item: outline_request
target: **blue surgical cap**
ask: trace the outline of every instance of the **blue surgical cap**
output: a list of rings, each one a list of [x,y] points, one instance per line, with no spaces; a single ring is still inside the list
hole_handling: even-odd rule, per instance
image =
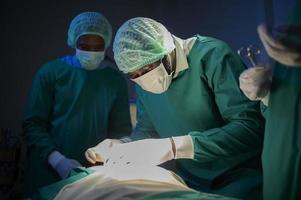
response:
[[[76,16],[72,21],[69,27],[68,34],[68,45],[73,48],[75,48],[76,44],[77,41],[80,36],[88,34],[97,35],[103,38],[105,42],[105,48],[106,48],[110,45],[112,37],[112,28],[110,24],[106,18],[101,14],[97,12],[85,12]]]

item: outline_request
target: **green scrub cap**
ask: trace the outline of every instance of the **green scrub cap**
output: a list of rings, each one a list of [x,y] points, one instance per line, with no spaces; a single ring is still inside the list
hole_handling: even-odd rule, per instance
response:
[[[175,47],[172,35],[163,25],[156,21],[148,18],[139,17],[128,20],[118,29],[113,45],[114,57],[118,67],[122,72],[127,73],[132,72],[143,67],[144,66],[155,62],[161,59],[166,55],[172,51]]]

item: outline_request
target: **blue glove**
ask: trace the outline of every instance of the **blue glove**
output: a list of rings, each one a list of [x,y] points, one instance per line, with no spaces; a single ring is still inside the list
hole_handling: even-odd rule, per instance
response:
[[[49,155],[48,160],[49,164],[53,167],[62,179],[64,179],[68,177],[72,169],[82,166],[79,162],[73,159],[69,159],[57,151],[54,151]]]

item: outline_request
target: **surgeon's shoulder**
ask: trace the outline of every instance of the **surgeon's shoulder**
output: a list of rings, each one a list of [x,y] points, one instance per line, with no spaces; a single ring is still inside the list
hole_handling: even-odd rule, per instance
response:
[[[118,70],[117,66],[116,65],[113,61],[109,60],[105,60],[105,67],[104,65],[105,69],[104,70],[106,71],[106,75],[108,76],[106,76],[110,81],[110,83],[115,83],[120,85],[121,84],[126,84],[126,82],[123,74],[119,71]]]
[[[233,52],[229,45],[225,42],[221,40],[211,37],[197,35],[196,38],[197,38],[194,45],[197,48],[205,54],[206,53],[211,53],[216,52],[214,53],[219,53],[219,55],[233,53]]]
[[[220,72],[227,68],[231,68],[231,71],[235,70],[237,74],[240,74],[244,67],[239,57],[229,46],[229,45],[222,41],[218,39],[210,37],[198,36],[195,44],[196,46],[192,55],[197,55],[199,56],[194,58],[199,59],[200,59],[202,64],[200,65],[203,72],[204,71],[207,75],[207,77],[213,76],[218,71]]]
[[[60,71],[65,64],[60,59],[57,59],[50,61],[44,64],[42,64],[42,65],[38,70],[36,74],[36,76],[44,76],[42,77],[49,76],[55,76],[58,71]]]

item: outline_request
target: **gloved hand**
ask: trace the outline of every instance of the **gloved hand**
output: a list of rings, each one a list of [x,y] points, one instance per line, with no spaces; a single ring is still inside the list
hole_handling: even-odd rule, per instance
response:
[[[259,25],[257,30],[260,38],[269,56],[273,58],[275,60],[279,62],[288,66],[296,67],[300,67],[301,65],[301,43],[300,38],[301,34],[301,26],[299,25],[291,25],[279,27],[276,31],[280,39],[276,39],[269,35],[267,29],[265,25],[261,24],[262,25]],[[299,38],[299,39],[293,38],[294,35]]]
[[[121,140],[113,139],[106,139],[104,140],[94,147],[87,149],[85,153],[85,156],[88,161],[94,164],[97,162],[105,162],[106,158],[105,159],[104,155],[108,148],[110,148],[114,145],[123,143],[122,142]]]
[[[270,67],[268,66],[258,65],[260,66],[253,67],[246,70],[240,75],[239,80],[241,90],[242,90],[246,97],[253,101],[256,100],[262,100],[265,105],[269,104],[268,103],[269,94],[272,76],[272,71]]]
[[[79,162],[73,159],[69,159],[57,151],[54,151],[49,155],[48,160],[49,164],[55,169],[61,178],[64,179],[68,177],[72,169],[82,166]]]
[[[113,145],[112,147],[107,149],[101,156],[106,159],[105,166],[120,167],[130,165],[158,165],[165,162],[175,158],[172,141],[169,137],[164,139],[145,139],[137,141],[126,143]]]

